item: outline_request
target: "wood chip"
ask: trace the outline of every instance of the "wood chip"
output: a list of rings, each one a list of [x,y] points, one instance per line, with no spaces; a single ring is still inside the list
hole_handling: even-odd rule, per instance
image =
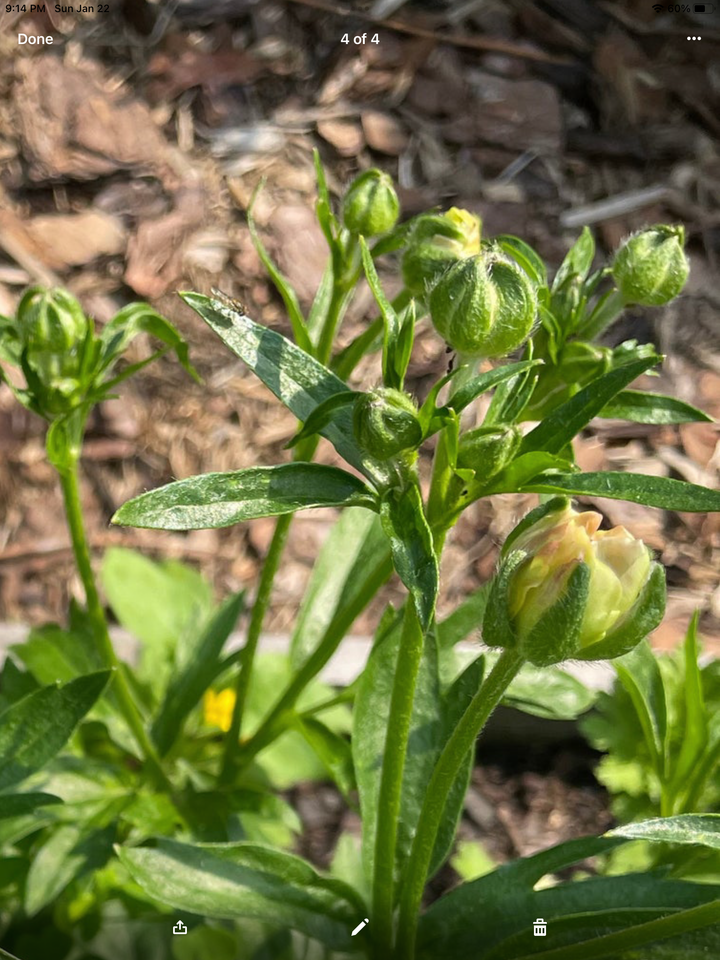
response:
[[[86,265],[101,256],[119,254],[125,251],[126,237],[122,224],[117,218],[95,210],[88,210],[77,214],[56,214],[36,216],[27,225],[29,234],[38,244],[43,244],[49,253],[56,268]]]
[[[365,141],[362,128],[358,123],[350,120],[326,120],[318,122],[317,127],[319,135],[333,146],[341,156],[346,157],[357,156],[365,146]]]
[[[399,156],[407,146],[408,136],[400,122],[388,114],[373,110],[365,110],[361,115],[362,126],[368,145],[379,152],[393,156]]]

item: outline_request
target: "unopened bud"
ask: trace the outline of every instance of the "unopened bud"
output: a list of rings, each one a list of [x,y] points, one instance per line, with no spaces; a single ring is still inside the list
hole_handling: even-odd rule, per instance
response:
[[[359,175],[350,185],[344,197],[342,210],[344,224],[351,233],[371,237],[387,232],[395,225],[399,215],[399,202],[390,175],[374,168]]]
[[[537,313],[537,302],[534,288],[528,276],[517,264],[498,252],[490,250],[457,262],[446,271],[431,292],[429,304],[432,321],[436,329],[452,348],[465,356],[503,357],[517,349],[531,333]]]
[[[487,645],[511,648],[539,667],[571,658],[592,660],[613,658],[628,652],[661,622],[665,605],[665,582],[663,568],[652,560],[648,548],[620,525],[608,531],[599,530],[601,515],[593,511],[577,512],[562,497],[538,508],[524,519],[505,544],[484,617],[483,636]]]
[[[625,240],[616,253],[612,268],[613,278],[626,302],[650,306],[663,305],[678,296],[687,281],[689,270],[689,264],[683,248],[685,235],[683,226],[656,225],[651,228],[635,233]]]
[[[517,451],[522,438],[522,432],[516,425],[505,426],[483,426],[462,435],[459,442],[457,462],[458,467],[473,470],[481,480],[488,479],[498,473],[512,458]]]
[[[406,288],[415,296],[422,298],[426,296],[448,267],[460,259],[479,253],[481,238],[481,222],[479,217],[459,208],[452,208],[444,214],[428,214],[418,219],[412,232],[402,262],[402,273]]]
[[[390,388],[380,388],[370,393],[362,394],[356,400],[353,411],[353,425],[355,437],[362,449],[379,460],[386,460],[407,449],[417,447],[422,440],[422,428],[417,415],[417,409],[409,396],[400,391]]]
[[[82,349],[88,330],[89,322],[77,300],[67,290],[33,287],[28,290],[22,298],[18,307],[16,324],[18,335],[25,351],[27,362],[43,386],[45,393],[39,401],[49,414],[63,412],[64,400],[77,389],[77,378],[80,373]]]

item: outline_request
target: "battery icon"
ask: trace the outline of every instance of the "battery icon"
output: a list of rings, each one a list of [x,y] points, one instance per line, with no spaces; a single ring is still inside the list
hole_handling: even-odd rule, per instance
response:
[[[711,13],[715,10],[715,6],[712,4],[695,4],[693,8],[695,13]]]

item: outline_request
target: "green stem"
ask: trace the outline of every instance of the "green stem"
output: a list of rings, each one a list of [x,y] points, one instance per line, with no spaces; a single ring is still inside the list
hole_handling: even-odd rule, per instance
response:
[[[156,782],[171,794],[172,787],[163,770],[157,753],[149,737],[127,682],[123,667],[117,658],[110,638],[107,623],[92,569],[79,492],[78,462],[75,457],[59,474],[67,518],[76,564],[85,590],[88,613],[91,619],[104,661],[114,672],[114,687],[118,705],[141,750],[148,768]]]
[[[525,955],[517,960],[576,960],[581,957],[585,960],[598,960],[619,955],[630,949],[663,940],[696,930],[711,926],[720,921],[720,901],[716,900],[626,929],[592,939],[545,951]]]
[[[440,755],[426,792],[405,874],[401,897],[398,931],[398,960],[414,960],[417,927],[424,888],[433,852],[451,788],[458,778],[479,733],[520,668],[523,661],[515,652],[503,651],[490,674],[470,703]]]
[[[307,686],[320,672],[330,659],[355,619],[381,586],[389,579],[394,569],[389,554],[374,569],[361,596],[357,597],[355,603],[341,611],[330,623],[317,647],[302,665],[288,686],[255,733],[240,749],[238,760],[242,767],[246,767],[256,755],[276,739],[285,728],[284,720],[287,714],[293,710],[298,699]]]
[[[349,297],[348,289],[344,284],[336,282],[334,286],[325,322],[319,338],[317,350],[317,359],[326,366],[331,358],[333,342],[339,323],[348,301]]]
[[[393,938],[393,914],[395,894],[395,871],[397,836],[401,805],[403,775],[408,745],[416,683],[423,652],[423,632],[417,617],[414,603],[409,598],[406,604],[402,635],[398,654],[387,726],[387,733],[382,765],[378,805],[378,816],[375,842],[372,902],[373,934],[377,950],[384,956],[391,956]]]
[[[287,514],[278,518],[268,552],[263,565],[256,598],[254,602],[236,685],[236,697],[230,727],[225,739],[223,760],[219,777],[219,783],[228,783],[233,777],[235,766],[234,762],[240,739],[244,714],[260,636],[269,603],[273,585],[288,535],[293,515]]]

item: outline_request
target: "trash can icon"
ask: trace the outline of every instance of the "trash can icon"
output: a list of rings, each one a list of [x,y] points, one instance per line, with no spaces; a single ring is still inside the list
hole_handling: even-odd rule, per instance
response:
[[[543,937],[546,936],[547,926],[546,922],[543,918],[538,918],[533,925],[534,936],[538,937],[541,936]]]

